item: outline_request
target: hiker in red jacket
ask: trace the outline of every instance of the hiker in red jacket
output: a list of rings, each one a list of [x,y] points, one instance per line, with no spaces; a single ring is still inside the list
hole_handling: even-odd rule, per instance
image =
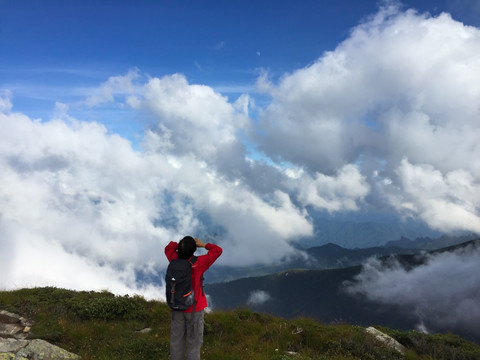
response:
[[[211,266],[222,253],[222,248],[216,245],[209,243],[206,244],[197,238],[186,236],[178,243],[171,241],[165,248],[165,253],[169,262],[180,257],[184,259],[190,260],[198,247],[208,250],[207,254],[199,256],[196,261],[192,266],[192,286],[194,290],[195,300],[194,304],[188,309],[184,311],[172,311],[170,341],[170,354],[172,360],[183,360],[186,353],[186,360],[200,360],[200,350],[203,343],[204,317],[204,310],[207,306],[207,300],[201,283],[204,272]]]

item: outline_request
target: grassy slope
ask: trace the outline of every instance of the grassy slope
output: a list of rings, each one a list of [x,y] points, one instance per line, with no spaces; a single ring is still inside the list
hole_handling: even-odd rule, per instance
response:
[[[106,292],[77,292],[55,288],[34,288],[0,293],[0,309],[11,311],[34,320],[33,336],[44,339],[78,354],[84,359],[168,359],[170,310],[163,302],[147,301],[140,297],[119,297]],[[226,360],[295,359],[299,360],[330,359],[399,359],[403,357],[375,342],[361,327],[344,324],[326,325],[304,318],[289,320],[240,309],[227,312],[216,312],[205,316],[205,341],[202,351],[202,360]],[[383,328],[382,330],[393,336],[408,348],[407,359],[480,359],[480,347],[453,335],[426,335],[414,332],[404,332]],[[149,327],[151,332],[144,334],[137,331]],[[299,353],[294,357],[287,355],[287,350]]]

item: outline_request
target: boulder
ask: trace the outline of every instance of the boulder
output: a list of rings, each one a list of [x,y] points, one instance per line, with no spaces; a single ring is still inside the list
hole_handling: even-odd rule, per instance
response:
[[[7,324],[16,324],[21,322],[23,318],[16,314],[3,310],[1,310],[0,313],[0,323]]]
[[[23,348],[27,346],[29,342],[26,340],[8,339],[4,339],[0,338],[0,354],[9,353],[16,353]]]
[[[29,341],[28,345],[21,349],[16,353],[16,359],[25,358],[33,360],[65,360],[69,359],[74,360],[80,359],[80,356],[67,351],[57,346],[51,344],[43,340],[39,339],[36,339]]]
[[[75,360],[80,359],[80,356],[67,351],[46,341],[39,339],[27,339],[32,323],[29,321],[15,314],[5,311],[0,311],[0,360],[55,360],[64,360],[68,359]]]
[[[30,330],[32,323],[26,319],[16,314],[4,310],[0,310],[0,337],[13,338],[25,338]]]
[[[27,340],[8,338],[9,339],[0,338],[0,360],[5,360],[9,359],[14,360],[21,360],[25,359],[34,360],[79,360],[81,357],[73,353],[67,351],[46,341],[39,339]]]
[[[389,347],[397,351],[403,355],[405,355],[406,349],[403,345],[401,345],[398,341],[386,334],[380,331],[373,327],[367,327],[366,332],[372,335],[379,341],[383,343]]]
[[[0,336],[7,337],[16,337],[23,333],[24,327],[22,327],[16,324],[6,324],[0,323]]]

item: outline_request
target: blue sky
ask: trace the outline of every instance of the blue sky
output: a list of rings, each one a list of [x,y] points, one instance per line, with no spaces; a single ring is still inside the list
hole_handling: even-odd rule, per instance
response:
[[[480,158],[480,1],[394,1],[50,1],[0,0],[0,254],[11,254],[0,262],[0,287],[51,285],[84,289],[108,288],[119,293],[141,292],[157,298],[162,286],[154,283],[141,288],[134,277],[138,271],[155,275],[166,267],[166,259],[157,250],[186,234],[207,236],[225,249],[220,262],[245,266],[284,258],[298,253],[295,243],[302,240],[323,241],[319,216],[360,221],[394,219],[397,224],[415,224],[429,233],[480,233],[480,162],[473,160]],[[42,265],[43,272],[32,273],[35,264]],[[62,271],[67,265],[77,277]]]
[[[326,51],[334,50],[339,43],[348,37],[351,29],[366,17],[375,13],[380,3],[376,0],[348,1],[226,1],[80,1],[2,1],[0,17],[0,87],[13,90],[14,108],[33,117],[47,118],[52,113],[55,102],[74,103],[111,76],[126,73],[129,69],[137,68],[146,76],[161,76],[176,73],[183,73],[191,83],[206,84],[233,99],[246,92],[259,97],[257,101],[265,101],[253,88],[261,71],[268,71],[271,78],[275,79],[312,63]],[[443,11],[451,13],[454,18],[468,25],[479,25],[480,9],[477,1],[445,1],[403,1],[402,6],[435,15]],[[113,131],[135,140],[130,132],[141,133],[143,124],[136,122],[134,115],[123,112],[119,115],[124,119],[119,125],[118,114],[74,108],[70,111],[85,119],[103,122]]]

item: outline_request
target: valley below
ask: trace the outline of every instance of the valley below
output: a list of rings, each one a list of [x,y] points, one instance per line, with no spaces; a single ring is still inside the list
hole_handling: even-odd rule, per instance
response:
[[[470,284],[460,288],[456,286],[465,280],[454,276],[442,279],[443,273],[436,275],[433,271],[441,263],[435,259],[448,259],[450,263],[454,261],[474,264],[478,260],[480,240],[473,240],[448,247],[429,251],[414,249],[391,248],[345,249],[337,245],[329,244],[316,248],[309,249],[312,260],[303,264],[299,260],[291,262],[292,268],[265,275],[238,278],[230,281],[206,284],[205,289],[214,310],[228,310],[242,308],[289,318],[310,317],[326,324],[337,323],[355,324],[360,326],[379,325],[405,330],[415,330],[429,332],[451,332],[480,343],[480,334],[475,323],[476,310],[472,309],[470,321],[460,314],[456,319],[452,314],[460,311],[469,301],[476,308],[480,302],[478,290],[478,274],[470,274]],[[420,281],[421,277],[430,272],[432,277],[440,277]],[[418,288],[431,289],[423,298]],[[375,296],[365,290],[373,287]],[[396,298],[391,299],[393,291],[397,292]]]

